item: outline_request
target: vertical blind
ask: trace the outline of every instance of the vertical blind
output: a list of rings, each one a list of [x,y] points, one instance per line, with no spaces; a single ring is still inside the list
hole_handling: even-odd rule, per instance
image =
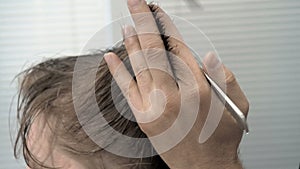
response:
[[[100,28],[106,24],[110,19],[109,4],[111,0],[87,0],[83,1],[75,0],[53,0],[49,1],[39,0],[28,0],[24,1],[12,0],[2,0],[0,4],[0,87],[0,169],[8,169],[25,168],[23,160],[16,161],[13,156],[13,150],[10,138],[10,135],[15,135],[16,128],[14,124],[16,111],[15,110],[16,104],[14,100],[11,112],[11,132],[9,129],[9,109],[12,98],[16,93],[17,85],[17,81],[12,82],[15,75],[25,68],[34,64],[46,58],[57,57],[64,55],[71,55],[79,54],[81,49],[86,41]]]
[[[300,56],[300,4],[299,0],[215,0],[200,0],[201,8],[189,8],[186,1],[172,0],[159,0],[159,4],[169,13],[185,19],[203,31],[215,46],[223,62],[234,71],[242,87],[249,99],[251,106],[248,120],[251,132],[245,136],[241,144],[241,159],[245,168],[283,169],[298,168],[300,160],[300,109],[299,98],[300,92],[299,88],[300,84]],[[67,0],[63,1],[55,0],[50,1],[34,0],[21,1],[13,0],[2,0],[0,6],[0,134],[0,169],[7,169],[20,168],[24,165],[22,161],[17,161],[13,158],[9,127],[9,109],[12,98],[16,92],[16,82],[11,83],[14,76],[26,67],[38,62],[45,58],[56,57],[68,54],[78,54],[89,38],[103,26],[113,20],[128,14],[125,0],[88,0],[84,1],[74,0]],[[185,39],[190,42],[192,46],[202,45],[191,28],[183,24],[177,24]],[[15,102],[13,102],[10,121],[14,123],[15,113]],[[13,127],[10,134],[14,135],[15,128]]]
[[[242,0],[203,0],[197,1],[202,4],[202,9],[183,7],[185,1],[178,2],[174,1],[161,0],[159,4],[169,13],[182,17],[194,24],[204,32],[210,39],[215,46],[223,62],[234,71],[242,87],[250,101],[250,113],[248,119],[250,127],[250,134],[244,136],[241,146],[240,154],[242,162],[246,169],[255,169],[259,168],[268,169],[290,169],[299,167],[300,159],[300,91],[299,87],[300,85],[300,59],[299,55],[300,51],[300,0]],[[201,47],[202,44],[198,42],[194,32],[184,24],[177,24],[185,39],[197,46]]]
[[[300,82],[300,59],[299,55],[300,51],[300,0],[242,0],[200,0],[196,2],[201,3],[201,8],[191,7],[188,6],[188,0],[161,0],[157,3],[164,8],[168,13],[185,19],[206,34],[215,47],[221,59],[236,75],[250,102],[250,110],[248,121],[250,128],[250,133],[244,136],[240,148],[240,157],[243,164],[246,169],[255,169],[259,168],[268,169],[292,169],[299,168],[300,158],[300,88],[299,90]],[[201,48],[208,45],[203,43],[202,38],[198,36],[200,34],[189,24],[184,24],[175,18],[174,21],[186,41],[188,41],[190,46]],[[115,0],[112,4],[112,8],[117,8],[122,10],[114,11],[112,16],[114,20],[124,15],[128,15],[125,1],[121,0]],[[204,51],[209,50],[204,47]]]

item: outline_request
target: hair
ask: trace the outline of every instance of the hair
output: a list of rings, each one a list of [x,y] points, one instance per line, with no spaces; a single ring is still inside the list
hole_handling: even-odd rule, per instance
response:
[[[125,61],[128,55],[123,44],[120,44],[110,49],[100,50],[91,54],[76,56],[70,56],[47,60],[28,69],[19,74],[21,78],[21,82],[19,86],[18,97],[17,117],[19,124],[19,128],[14,148],[15,157],[18,158],[21,152],[28,166],[32,168],[55,168],[52,166],[48,166],[33,153],[29,145],[30,135],[31,129],[34,123],[42,123],[37,128],[42,128],[47,126],[50,130],[46,137],[49,146],[47,150],[49,155],[55,149],[59,149],[64,154],[78,161],[88,161],[85,167],[96,169],[111,168],[112,162],[117,166],[124,168],[158,168],[160,169],[169,168],[160,157],[159,155],[145,158],[129,158],[121,157],[106,151],[105,148],[98,145],[88,136],[83,128],[89,121],[85,123],[80,123],[74,108],[74,97],[72,94],[72,82],[74,77],[76,62],[78,59],[97,60],[101,59],[106,52],[113,52],[119,56],[133,77],[134,76],[130,63]],[[96,70],[96,79],[93,87],[81,86],[89,91],[94,90],[99,111],[89,109],[89,105],[88,101],[81,105],[80,109],[85,110],[82,118],[88,119],[96,116],[101,113],[109,125],[121,134],[137,138],[147,138],[147,136],[141,131],[126,100],[118,86],[115,87],[113,92],[117,94],[118,102],[122,103],[117,109],[113,100],[111,84],[113,80],[105,61],[103,59],[97,67],[89,67],[90,72]],[[168,45],[169,37],[164,35],[164,27],[157,16],[157,13],[160,8],[150,3],[149,7],[152,11],[167,50],[172,50]],[[106,132],[108,126],[102,125],[101,128],[93,131],[91,134],[96,135],[102,132],[107,134],[104,139],[113,137],[113,133]],[[109,139],[108,146],[116,144],[114,139]],[[117,163],[121,158],[126,164]],[[44,133],[33,133],[42,135]],[[75,71],[84,71],[79,69]],[[141,152],[145,149],[142,147]]]
[[[28,166],[33,167],[40,167],[51,168],[51,166],[47,166],[32,153],[28,143],[28,138],[32,125],[36,120],[41,121],[51,129],[50,135],[47,136],[47,140],[51,143],[50,151],[56,147],[63,150],[68,156],[84,158],[88,159],[99,158],[103,152],[108,153],[104,148],[99,146],[91,140],[85,132],[83,128],[85,124],[80,123],[74,109],[72,93],[72,81],[74,73],[74,67],[78,58],[95,59],[100,59],[107,52],[111,51],[117,54],[122,61],[127,57],[127,53],[123,44],[111,49],[88,55],[64,57],[55,59],[50,59],[28,69],[21,73],[23,79],[20,85],[18,101],[18,118],[20,126],[14,148],[15,156],[18,157],[19,148],[22,148],[24,158]],[[89,112],[83,115],[89,118],[94,115],[101,113],[111,127],[121,133],[131,137],[142,138],[146,138],[146,136],[141,130],[136,122],[132,121],[134,118],[133,114],[119,88],[116,88],[120,101],[124,103],[121,110],[128,118],[123,117],[116,108],[112,97],[111,88],[111,82],[113,79],[105,62],[102,60],[97,70],[95,82],[96,100],[101,112]],[[169,168],[158,155],[148,158],[128,159],[133,165],[129,167],[135,166],[139,168],[143,167],[158,168]],[[100,129],[100,132],[105,132],[107,125]],[[104,168],[100,164],[91,168]],[[116,155],[111,154],[106,157],[116,158]],[[132,71],[131,65],[126,64],[131,73]],[[92,133],[92,135],[97,135],[97,133]],[[110,144],[114,144],[113,139]],[[92,70],[96,68],[88,68]],[[108,135],[106,138],[112,137]]]

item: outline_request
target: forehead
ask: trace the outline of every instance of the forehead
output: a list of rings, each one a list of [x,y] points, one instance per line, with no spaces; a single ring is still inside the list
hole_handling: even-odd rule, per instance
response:
[[[50,126],[51,119],[46,120],[42,114],[35,118],[30,128],[27,138],[27,144],[30,151],[34,157],[45,165],[50,167],[60,167],[64,169],[84,169],[84,166],[83,166],[78,162],[74,160],[68,156],[60,150],[58,145],[55,144],[55,139],[53,135],[54,134],[53,129],[54,129],[52,125]],[[32,163],[33,167],[38,169],[39,168],[43,168],[33,162]],[[54,124],[55,126],[55,122],[53,122]]]

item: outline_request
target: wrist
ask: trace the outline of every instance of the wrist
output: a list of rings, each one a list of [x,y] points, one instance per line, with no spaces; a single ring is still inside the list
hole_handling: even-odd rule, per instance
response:
[[[194,169],[214,169],[218,168],[227,169],[241,169],[243,168],[241,163],[238,159],[233,161],[232,160],[222,159],[215,159],[213,158],[208,161],[201,161],[199,165],[194,165],[191,167],[189,168]]]
[[[180,145],[175,147],[169,151],[165,153],[161,154],[161,156],[171,169],[184,169],[188,168],[193,169],[214,169],[218,168],[229,169],[242,169],[241,163],[238,157],[238,154],[236,150],[231,148],[219,146],[216,148],[212,148],[215,146],[210,145],[192,144],[190,141],[189,144],[184,145],[180,144]]]
[[[186,161],[185,165],[181,163],[179,164],[170,165],[168,164],[171,169],[187,169],[185,168],[194,169],[216,169],[220,168],[225,169],[243,169],[241,162],[239,160],[231,161],[232,160],[218,159],[212,158],[210,159],[206,158],[206,160],[199,158],[198,160],[194,160]]]
[[[226,147],[218,146],[219,147],[215,149],[210,146],[204,146],[206,147],[202,148],[202,157],[200,161],[203,165],[202,164],[201,169],[213,169],[217,168],[230,169],[242,169],[242,165],[239,159],[238,155],[238,151],[234,148],[230,148],[230,146]],[[196,167],[196,165],[194,169],[198,168]]]

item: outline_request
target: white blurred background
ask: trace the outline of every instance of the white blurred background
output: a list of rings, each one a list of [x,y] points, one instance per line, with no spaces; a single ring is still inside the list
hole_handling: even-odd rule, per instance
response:
[[[159,0],[159,4],[169,13],[186,19],[202,30],[210,39],[215,46],[223,62],[234,71],[251,104],[248,120],[251,132],[244,137],[241,146],[241,159],[246,169],[298,169],[300,160],[300,88],[300,6],[300,0],[294,0],[200,0],[202,8],[188,8],[186,1],[180,0]],[[15,135],[15,123],[9,130],[9,112],[11,111],[11,122],[14,122],[15,114],[15,103],[11,101],[16,93],[17,81],[12,81],[15,75],[26,67],[38,62],[44,58],[57,57],[64,55],[78,54],[88,40],[99,30],[113,20],[128,15],[125,0],[54,0],[50,1],[36,0],[21,1],[17,0],[0,0],[0,139],[0,169],[24,168],[24,162],[15,160],[13,156],[13,149],[10,135]],[[178,25],[185,38],[197,45],[197,36],[185,25]],[[12,102],[12,110],[9,109]]]

